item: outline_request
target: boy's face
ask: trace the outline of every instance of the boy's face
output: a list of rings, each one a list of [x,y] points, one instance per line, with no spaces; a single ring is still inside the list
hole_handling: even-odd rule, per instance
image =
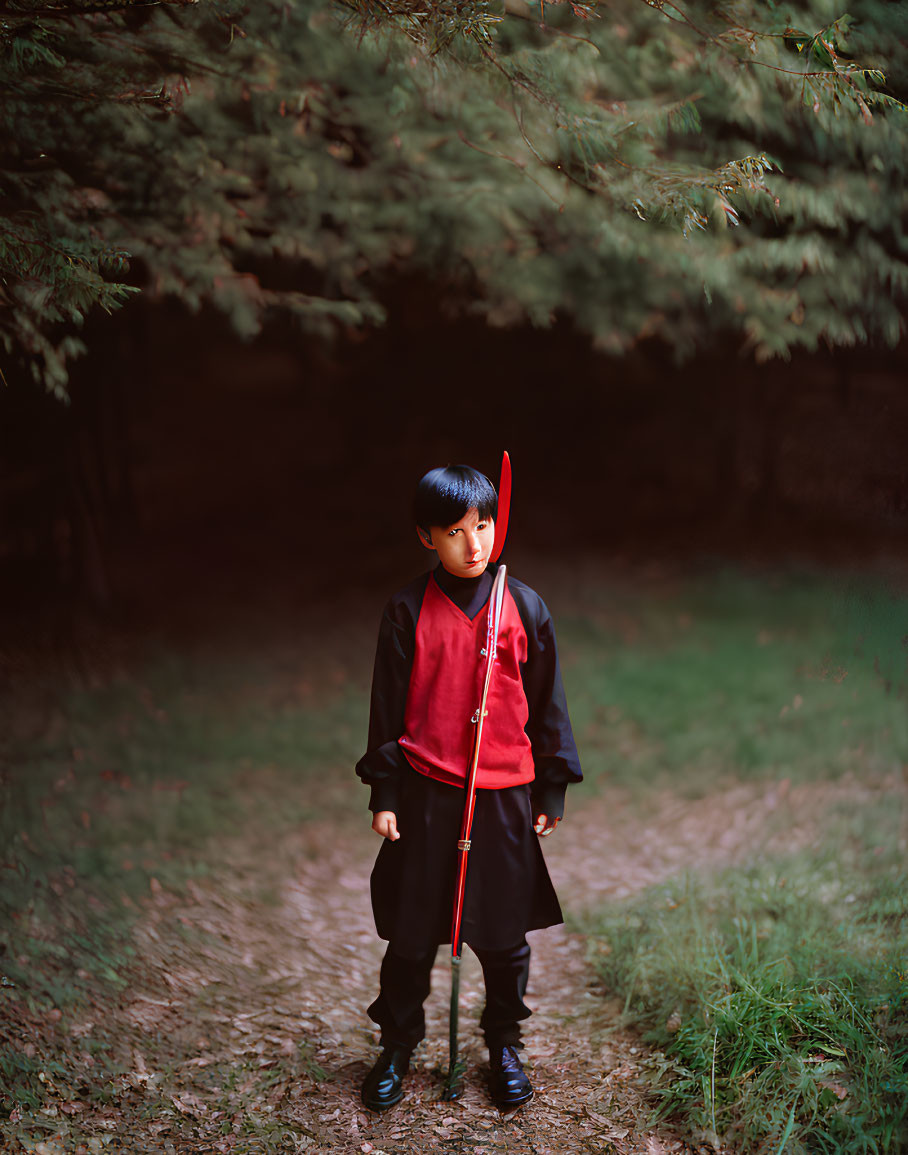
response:
[[[476,508],[470,508],[460,520],[447,527],[431,526],[427,536],[426,530],[418,529],[419,538],[426,547],[436,550],[442,565],[451,575],[463,578],[478,578],[487,567],[494,542],[494,523],[491,519],[481,520]]]

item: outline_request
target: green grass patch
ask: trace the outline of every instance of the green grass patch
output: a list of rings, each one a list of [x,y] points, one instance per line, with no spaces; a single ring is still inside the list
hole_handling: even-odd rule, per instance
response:
[[[12,1101],[30,1109],[45,1099],[48,1083],[76,1078],[58,1063],[65,1031],[102,988],[120,988],[139,965],[130,932],[159,887],[178,892],[193,876],[229,870],[236,850],[273,866],[282,833],[329,815],[355,814],[366,824],[366,793],[351,773],[367,732],[368,694],[363,678],[351,679],[321,638],[322,668],[302,651],[237,653],[214,660],[166,654],[139,671],[90,688],[51,686],[44,715],[19,717],[20,701],[0,703],[3,775],[0,779],[0,1048],[0,1082]],[[703,793],[719,777],[824,777],[848,771],[881,775],[908,762],[905,665],[908,624],[904,600],[869,584],[836,585],[814,577],[746,577],[728,574],[669,588],[595,589],[557,622],[571,709],[587,778],[631,786],[640,798],[663,786]],[[904,1014],[888,940],[904,926],[902,893],[894,883],[884,889],[885,843],[861,877],[876,880],[837,919],[833,890],[817,906],[816,941],[829,944],[830,955],[784,948],[772,936],[798,917],[808,927],[807,900],[789,915],[753,914],[769,876],[730,877],[728,895],[700,881],[676,911],[716,920],[708,934],[721,935],[741,921],[739,953],[753,949],[778,1002],[789,996],[772,981],[809,991],[815,964],[879,1031],[892,1056],[891,1034]],[[643,920],[625,939],[608,928],[613,964],[624,958],[635,977],[628,1013],[644,1015],[646,961],[632,952],[651,941],[654,967],[664,947],[650,937],[671,915],[660,896],[649,896],[638,909],[607,916]],[[849,1086],[846,1098],[832,1105],[839,1118],[855,1118],[860,1087],[846,1039],[842,1055],[802,1056],[805,1080],[828,1061],[820,1077]],[[699,1126],[738,1126],[732,1082],[720,1081]],[[806,1109],[794,1101],[790,1078],[777,1102],[786,1113],[774,1135],[801,1135]],[[114,1084],[120,1062],[114,1046],[94,1056],[93,1095]],[[722,1057],[725,1040],[712,1009],[700,1045]],[[692,1057],[665,1051],[676,1075],[683,1065],[701,1093],[703,1072]],[[874,1090],[866,1120],[866,1134],[882,1136],[886,1116]],[[261,889],[252,900],[267,903],[274,873],[251,871]],[[876,914],[857,931],[857,910],[868,902]],[[717,946],[714,953],[730,968],[739,956]],[[786,899],[799,892],[792,881],[773,886]],[[643,1025],[655,1032],[664,1008],[655,1008]],[[371,658],[372,636],[363,640],[363,671]],[[860,994],[876,982],[878,1006]],[[896,1076],[877,1073],[873,1088]],[[73,1084],[73,1099],[89,1093]],[[682,1108],[667,1096],[665,1110]]]
[[[275,833],[331,811],[365,810],[365,794],[351,774],[362,749],[368,709],[366,688],[329,657],[315,674],[305,655],[245,650],[215,660],[163,655],[136,674],[92,688],[52,689],[53,708],[29,728],[14,723],[15,700],[0,719],[9,771],[0,780],[0,969],[27,994],[63,1008],[97,979],[114,983],[131,957],[128,929],[154,881],[171,888],[218,867],[225,849],[239,837],[267,846]],[[641,792],[669,783],[676,789],[702,793],[721,776],[832,776],[848,770],[884,772],[908,762],[907,602],[871,582],[836,583],[813,576],[747,576],[727,572],[673,586],[591,589],[579,603],[584,616],[558,620],[569,699],[587,778],[619,782]]]
[[[908,758],[908,598],[869,579],[838,581],[806,575],[768,575],[763,578],[729,573],[686,583],[669,591],[607,590],[608,600],[590,607],[587,615],[558,622],[569,701],[586,774],[637,789],[669,784],[688,793],[702,793],[720,777],[832,778],[847,772],[879,774],[897,770]]]
[[[331,812],[366,807],[351,772],[365,733],[367,703],[363,692],[342,682],[327,689],[276,682],[276,671],[246,662],[214,666],[166,659],[146,668],[142,677],[62,694],[39,733],[7,743],[9,773],[3,777],[0,816],[0,971],[27,1000],[60,1008],[79,1001],[97,980],[117,984],[121,970],[134,960],[128,930],[155,885],[177,889],[189,878],[218,868],[240,836],[248,847],[266,846],[284,831]]]
[[[908,875],[898,829],[908,821],[907,807],[888,800],[832,817],[822,847],[775,862],[679,880],[609,908],[586,923],[595,964],[607,989],[622,998],[626,1017],[658,1051],[649,1069],[659,1118],[672,1117],[694,1138],[725,1141],[734,1152],[779,1155],[904,1151],[908,1132]]]
[[[166,657],[149,664],[140,674],[94,688],[59,689],[48,713],[29,719],[6,717],[3,729],[9,771],[3,776],[0,838],[0,1101],[6,1111],[35,1112],[47,1097],[97,1102],[120,1075],[118,1051],[67,1042],[67,1029],[142,969],[131,934],[132,925],[154,901],[156,888],[179,892],[191,877],[231,870],[237,850],[265,866],[250,874],[261,887],[251,901],[273,901],[273,872],[281,867],[275,849],[283,834],[312,820],[356,810],[366,823],[366,795],[351,773],[367,728],[367,694],[336,671],[321,686],[281,667],[276,658],[246,656],[233,662],[202,662]],[[93,1048],[90,1083],[83,1087],[84,1064],[72,1055]]]

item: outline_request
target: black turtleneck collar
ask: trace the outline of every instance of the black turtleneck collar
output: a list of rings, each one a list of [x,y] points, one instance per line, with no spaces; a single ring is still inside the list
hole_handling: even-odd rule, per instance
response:
[[[493,575],[488,567],[478,578],[460,578],[449,573],[440,563],[434,570],[434,579],[447,597],[472,621],[485,605],[489,598],[493,582]]]

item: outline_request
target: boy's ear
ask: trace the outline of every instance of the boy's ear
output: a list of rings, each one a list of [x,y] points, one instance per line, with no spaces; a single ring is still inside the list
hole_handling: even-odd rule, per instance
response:
[[[421,544],[426,548],[433,550],[435,549],[430,533],[421,527],[417,526],[416,530],[418,538]]]

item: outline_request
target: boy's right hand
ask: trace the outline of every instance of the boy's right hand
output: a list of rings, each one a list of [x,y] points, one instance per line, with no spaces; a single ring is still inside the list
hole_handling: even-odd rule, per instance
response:
[[[383,837],[387,838],[392,841],[395,841],[401,837],[397,827],[396,813],[389,811],[381,811],[374,814],[372,824],[372,829]]]

